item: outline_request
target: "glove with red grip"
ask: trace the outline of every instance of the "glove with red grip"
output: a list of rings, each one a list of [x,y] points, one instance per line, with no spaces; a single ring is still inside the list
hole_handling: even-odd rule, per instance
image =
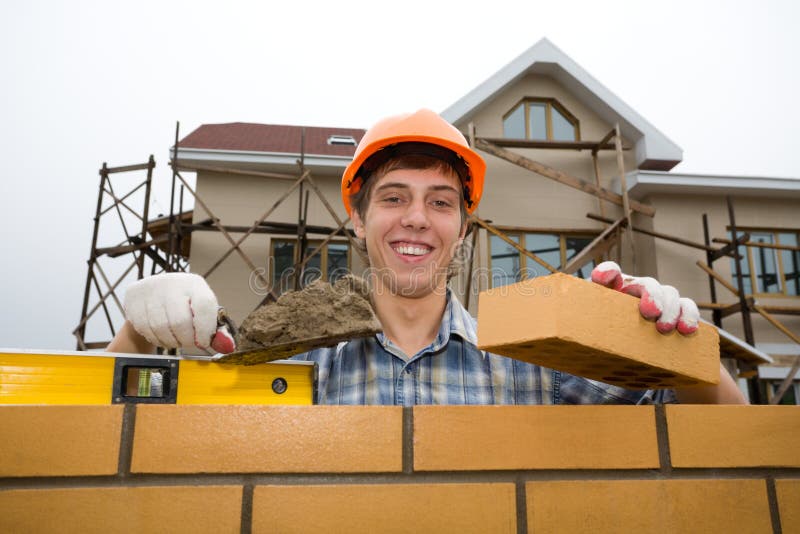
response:
[[[124,305],[126,317],[136,331],[154,345],[166,348],[191,348],[196,347],[207,351],[212,350],[222,353],[229,353],[235,351],[235,342],[229,327],[219,321],[219,306],[216,296],[203,278],[199,275],[187,273],[166,273],[144,278],[131,285],[126,291]]]
[[[644,318],[656,322],[656,327],[658,331],[665,334],[677,329],[680,334],[687,335],[692,334],[697,330],[700,316],[696,303],[690,299],[681,297],[675,287],[663,285],[651,277],[635,277],[624,274],[616,263],[611,261],[606,261],[596,266],[591,274],[592,281],[599,284],[640,298],[639,311]]]

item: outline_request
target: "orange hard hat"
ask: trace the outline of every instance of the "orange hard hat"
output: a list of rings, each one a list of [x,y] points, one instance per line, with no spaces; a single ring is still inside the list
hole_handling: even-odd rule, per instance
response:
[[[356,149],[353,160],[344,171],[341,186],[343,204],[348,214],[351,214],[350,196],[358,192],[368,174],[391,157],[407,154],[424,154],[440,158],[450,163],[459,175],[462,181],[466,211],[470,214],[476,209],[482,194],[486,165],[481,156],[471,149],[462,133],[434,112],[425,108],[414,113],[398,115],[381,120],[366,132]]]

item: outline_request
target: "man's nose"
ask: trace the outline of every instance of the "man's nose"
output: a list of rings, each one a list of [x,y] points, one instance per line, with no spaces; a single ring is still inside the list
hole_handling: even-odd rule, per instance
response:
[[[402,217],[401,223],[404,227],[408,227],[416,229],[423,229],[428,228],[430,224],[427,211],[427,207],[424,201],[420,201],[414,200],[409,204]]]

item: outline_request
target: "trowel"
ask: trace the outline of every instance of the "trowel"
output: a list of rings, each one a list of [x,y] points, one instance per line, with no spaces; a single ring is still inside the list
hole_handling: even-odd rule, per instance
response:
[[[318,348],[330,347],[344,341],[371,336],[383,330],[369,300],[369,291],[366,281],[352,275],[346,275],[332,284],[319,280],[313,282],[300,291],[289,291],[280,296],[277,301],[257,308],[242,323],[238,330],[231,318],[221,308],[218,317],[218,326],[227,326],[241,350],[213,358],[216,362],[243,365],[253,365],[286,358]],[[302,311],[310,308],[315,312]]]

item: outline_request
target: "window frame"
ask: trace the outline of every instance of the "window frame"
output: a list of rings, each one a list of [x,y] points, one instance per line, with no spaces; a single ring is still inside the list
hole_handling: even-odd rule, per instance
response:
[[[299,250],[297,238],[286,238],[274,237],[270,239],[269,274],[269,280],[280,288],[281,278],[275,279],[276,272],[275,252],[276,245],[291,243],[293,247],[292,266],[296,265],[299,260]],[[330,244],[342,245],[346,245],[347,255],[346,268],[348,272],[352,272],[352,248],[348,240],[336,239],[331,239],[325,245],[316,255],[320,255],[320,265],[322,266],[321,279],[328,280],[328,248]],[[324,241],[321,239],[308,239],[306,242],[306,247],[312,250],[318,247]]]
[[[558,237],[559,241],[559,261],[561,266],[565,265],[570,261],[566,256],[567,247],[566,244],[566,238],[585,238],[590,240],[590,242],[596,238],[599,232],[592,230],[567,230],[551,229],[508,227],[496,226],[495,228],[513,240],[514,236],[520,240],[516,243],[527,251],[528,249],[525,243],[525,238],[526,234],[553,235]],[[542,269],[545,269],[526,255],[516,250],[519,257],[520,272],[528,273],[528,261]],[[495,235],[487,231],[487,261],[489,273],[492,273],[492,237]],[[599,264],[603,261],[603,254],[592,257],[590,261],[592,260]],[[494,277],[491,276],[489,282],[492,288],[493,286]],[[536,270],[534,266],[531,271]]]
[[[766,393],[767,402],[770,403],[775,396],[779,388],[783,381],[782,379],[763,379],[759,381],[765,386],[761,393]],[[779,404],[777,405],[800,406],[800,380],[794,379],[792,384],[783,396],[782,400],[787,398],[791,391],[794,395],[795,404]]]
[[[746,275],[749,279],[751,291],[747,295],[766,298],[780,298],[799,299],[800,295],[789,294],[786,279],[786,274],[783,263],[782,249],[756,246],[745,246],[747,266],[749,271]],[[754,260],[753,251],[760,248],[764,248],[773,252],[781,292],[759,292]],[[796,241],[800,244],[800,229],[771,227],[736,227],[739,233],[762,233],[772,234],[773,244],[780,244],[780,234],[795,234]],[[734,284],[736,283],[736,270],[731,264],[731,278]],[[731,227],[727,228],[728,235],[732,237]],[[732,257],[731,262],[736,261]]]
[[[513,106],[502,117],[502,123],[504,124],[507,118],[515,112],[520,105],[524,105],[524,118],[525,140],[536,141],[564,142],[566,140],[557,140],[553,139],[552,124],[552,108],[554,107],[573,125],[575,135],[573,141],[577,142],[581,140],[580,129],[580,121],[562,104],[556,98],[548,97],[525,97],[518,102]],[[530,103],[545,104],[546,139],[532,139],[530,132]],[[503,135],[505,138],[505,129],[503,126]]]

